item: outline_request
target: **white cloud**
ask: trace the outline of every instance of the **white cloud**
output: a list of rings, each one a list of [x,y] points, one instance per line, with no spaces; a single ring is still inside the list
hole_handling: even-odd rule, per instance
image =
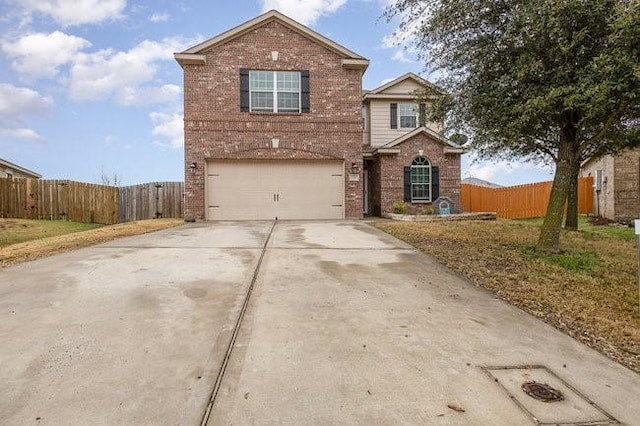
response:
[[[18,87],[8,84],[0,83],[0,124],[10,127],[11,123],[19,122],[25,117],[40,114],[50,109],[53,105],[52,99],[41,94],[31,89]]]
[[[149,21],[156,23],[165,22],[166,22],[170,19],[170,15],[167,13],[161,13],[155,12],[149,17]]]
[[[13,0],[28,13],[32,13],[36,12],[51,16],[57,23],[67,26],[97,23],[107,20],[112,20],[121,18],[126,5],[126,0]]]
[[[184,145],[184,136],[183,115],[175,113],[171,114],[160,112],[153,112],[149,114],[149,116],[154,125],[152,132],[153,135],[163,138],[166,142],[158,141],[153,142],[157,145],[162,146],[168,146],[175,149],[181,149]]]
[[[495,163],[479,163],[471,165],[467,170],[465,174],[469,177],[472,177],[490,181],[499,175],[509,174],[513,173],[515,169],[513,167],[510,162],[503,161]]]
[[[117,51],[113,49],[107,49],[91,52],[84,50],[92,44],[82,38],[56,31],[49,34],[37,33],[24,36],[10,42],[0,42],[0,48],[13,60],[12,66],[26,78],[57,78],[68,87],[70,98],[75,101],[96,100],[113,100],[120,105],[145,105],[157,103],[171,103],[179,100],[181,88],[173,84],[163,84],[156,79],[162,61],[173,61],[173,52],[182,50],[190,41],[175,37],[168,38],[158,41],[145,40],[127,51]]]
[[[129,86],[119,89],[115,94],[114,98],[118,104],[127,106],[130,105],[145,105],[163,103],[172,103],[177,101],[180,99],[181,89],[178,85],[168,84],[158,87],[133,87]]]
[[[32,129],[24,128],[16,128],[14,129],[4,129],[0,130],[0,137],[11,139],[22,139],[34,141],[42,141],[45,139]]]
[[[347,2],[347,0],[261,0],[263,5],[263,12],[273,9],[275,9],[288,16],[306,25],[313,25],[320,16],[331,14],[335,12]]]
[[[167,85],[157,88],[145,87],[144,84],[153,81],[157,74],[159,62],[173,60],[173,52],[184,49],[185,41],[177,38],[166,38],[159,42],[146,40],[127,51],[116,51],[108,49],[89,54],[83,53],[78,54],[71,68],[68,81],[70,96],[73,100],[103,100],[113,97],[116,101],[125,105],[142,104],[160,101],[164,102],[176,98],[177,93],[175,85]],[[150,102],[144,98],[149,97]]]
[[[406,50],[400,49],[395,52],[391,59],[396,61],[408,63],[413,62],[411,59],[406,56],[405,51]]]
[[[463,177],[472,177],[503,184],[513,181],[517,177],[531,174],[542,175],[552,175],[554,169],[553,166],[521,161],[480,161],[476,155],[470,155],[469,159],[470,163],[467,168],[463,173]]]
[[[0,83],[0,136],[4,139],[24,139],[34,141],[40,141],[44,139],[35,131],[21,126],[26,117],[39,115],[51,109],[53,105],[52,99],[41,94],[31,89],[18,87],[8,84]]]
[[[53,78],[58,74],[60,66],[71,62],[82,49],[91,46],[90,42],[82,38],[56,31],[51,33],[36,33],[23,36],[12,42],[3,41],[0,46],[7,56],[12,59],[12,67],[27,77],[36,78]]]

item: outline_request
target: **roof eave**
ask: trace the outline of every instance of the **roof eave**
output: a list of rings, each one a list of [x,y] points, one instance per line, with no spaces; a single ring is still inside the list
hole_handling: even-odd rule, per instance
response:
[[[410,79],[414,80],[419,84],[425,87],[428,87],[442,94],[445,93],[444,91],[432,83],[413,73],[409,72],[402,75],[397,78],[378,87],[371,90],[371,94],[378,94],[383,91],[398,84],[403,81]]]
[[[202,65],[206,64],[206,56],[201,54],[176,53],[174,53],[174,57],[180,65]]]
[[[37,179],[40,179],[42,176],[39,174],[23,167],[9,161],[0,159],[0,164],[13,169],[23,174],[29,175],[32,176]]]
[[[374,151],[374,155],[383,154],[381,155],[388,154],[386,155],[394,154],[398,154],[400,153],[400,149],[398,148],[386,148],[380,147]]]
[[[363,100],[376,99],[392,99],[407,100],[411,100],[422,99],[422,96],[407,93],[401,94],[377,94],[368,92],[363,95]],[[435,96],[428,96],[427,99],[435,99]]]
[[[464,148],[451,148],[445,147],[443,151],[446,154],[463,154],[467,152],[468,151]]]
[[[345,58],[357,60],[366,60],[368,66],[368,60],[352,51],[320,34],[298,22],[275,10],[271,10],[255,18],[245,22],[210,39],[204,41],[180,53],[189,54],[198,54],[212,47],[229,41],[241,36],[258,27],[274,20],[278,20],[286,26],[304,36],[312,40]]]
[[[342,67],[346,69],[349,69],[362,70],[363,72],[368,68],[369,64],[369,60],[365,59],[357,59],[345,58],[347,59],[342,59]]]
[[[444,152],[447,153],[458,153],[457,150],[463,150],[459,153],[464,153],[464,148],[457,144],[451,141],[447,138],[440,134],[428,128],[422,126],[411,131],[384,145],[385,149],[390,149],[421,133],[423,133],[435,139],[444,145],[445,145]]]

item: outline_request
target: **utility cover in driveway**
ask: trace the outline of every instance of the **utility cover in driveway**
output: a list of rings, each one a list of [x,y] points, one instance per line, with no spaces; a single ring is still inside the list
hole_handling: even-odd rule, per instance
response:
[[[344,166],[342,161],[324,160],[217,160],[208,162],[207,169],[207,220],[259,220],[286,219],[344,219]]]
[[[544,366],[536,365],[532,366],[504,367],[485,367],[484,370],[504,388],[515,403],[527,413],[539,425],[603,425],[620,424],[615,419],[596,404],[560,378]],[[562,399],[558,399],[551,403],[532,397],[522,386],[531,382],[542,383],[562,395]]]

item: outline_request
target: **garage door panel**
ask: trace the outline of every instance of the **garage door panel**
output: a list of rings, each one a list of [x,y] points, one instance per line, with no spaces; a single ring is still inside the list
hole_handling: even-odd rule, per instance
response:
[[[287,219],[344,219],[344,166],[342,161],[284,161],[258,160],[256,161],[212,161],[208,163],[207,190],[207,219],[214,220]]]

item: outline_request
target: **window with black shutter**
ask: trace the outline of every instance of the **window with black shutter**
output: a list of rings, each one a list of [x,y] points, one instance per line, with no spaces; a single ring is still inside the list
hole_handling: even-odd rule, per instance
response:
[[[390,106],[390,128],[393,129],[397,129],[398,125],[397,120],[397,110],[398,104],[396,103],[391,103]]]
[[[426,104],[424,103],[420,103],[419,106],[419,114],[418,118],[419,122],[419,126],[423,127],[426,126]]]
[[[309,71],[282,71],[250,70],[242,68],[240,72],[240,109],[244,112],[298,113],[310,113],[310,92]]]
[[[301,70],[301,113],[310,113],[310,75],[308,70]]]
[[[249,70],[241,67],[240,72],[240,110],[243,112],[248,112],[250,109],[250,102],[249,79]]]
[[[438,199],[439,197],[439,168],[436,166],[432,166],[431,169],[431,176],[432,174],[431,181],[432,179],[431,188],[431,200],[434,201]]]

